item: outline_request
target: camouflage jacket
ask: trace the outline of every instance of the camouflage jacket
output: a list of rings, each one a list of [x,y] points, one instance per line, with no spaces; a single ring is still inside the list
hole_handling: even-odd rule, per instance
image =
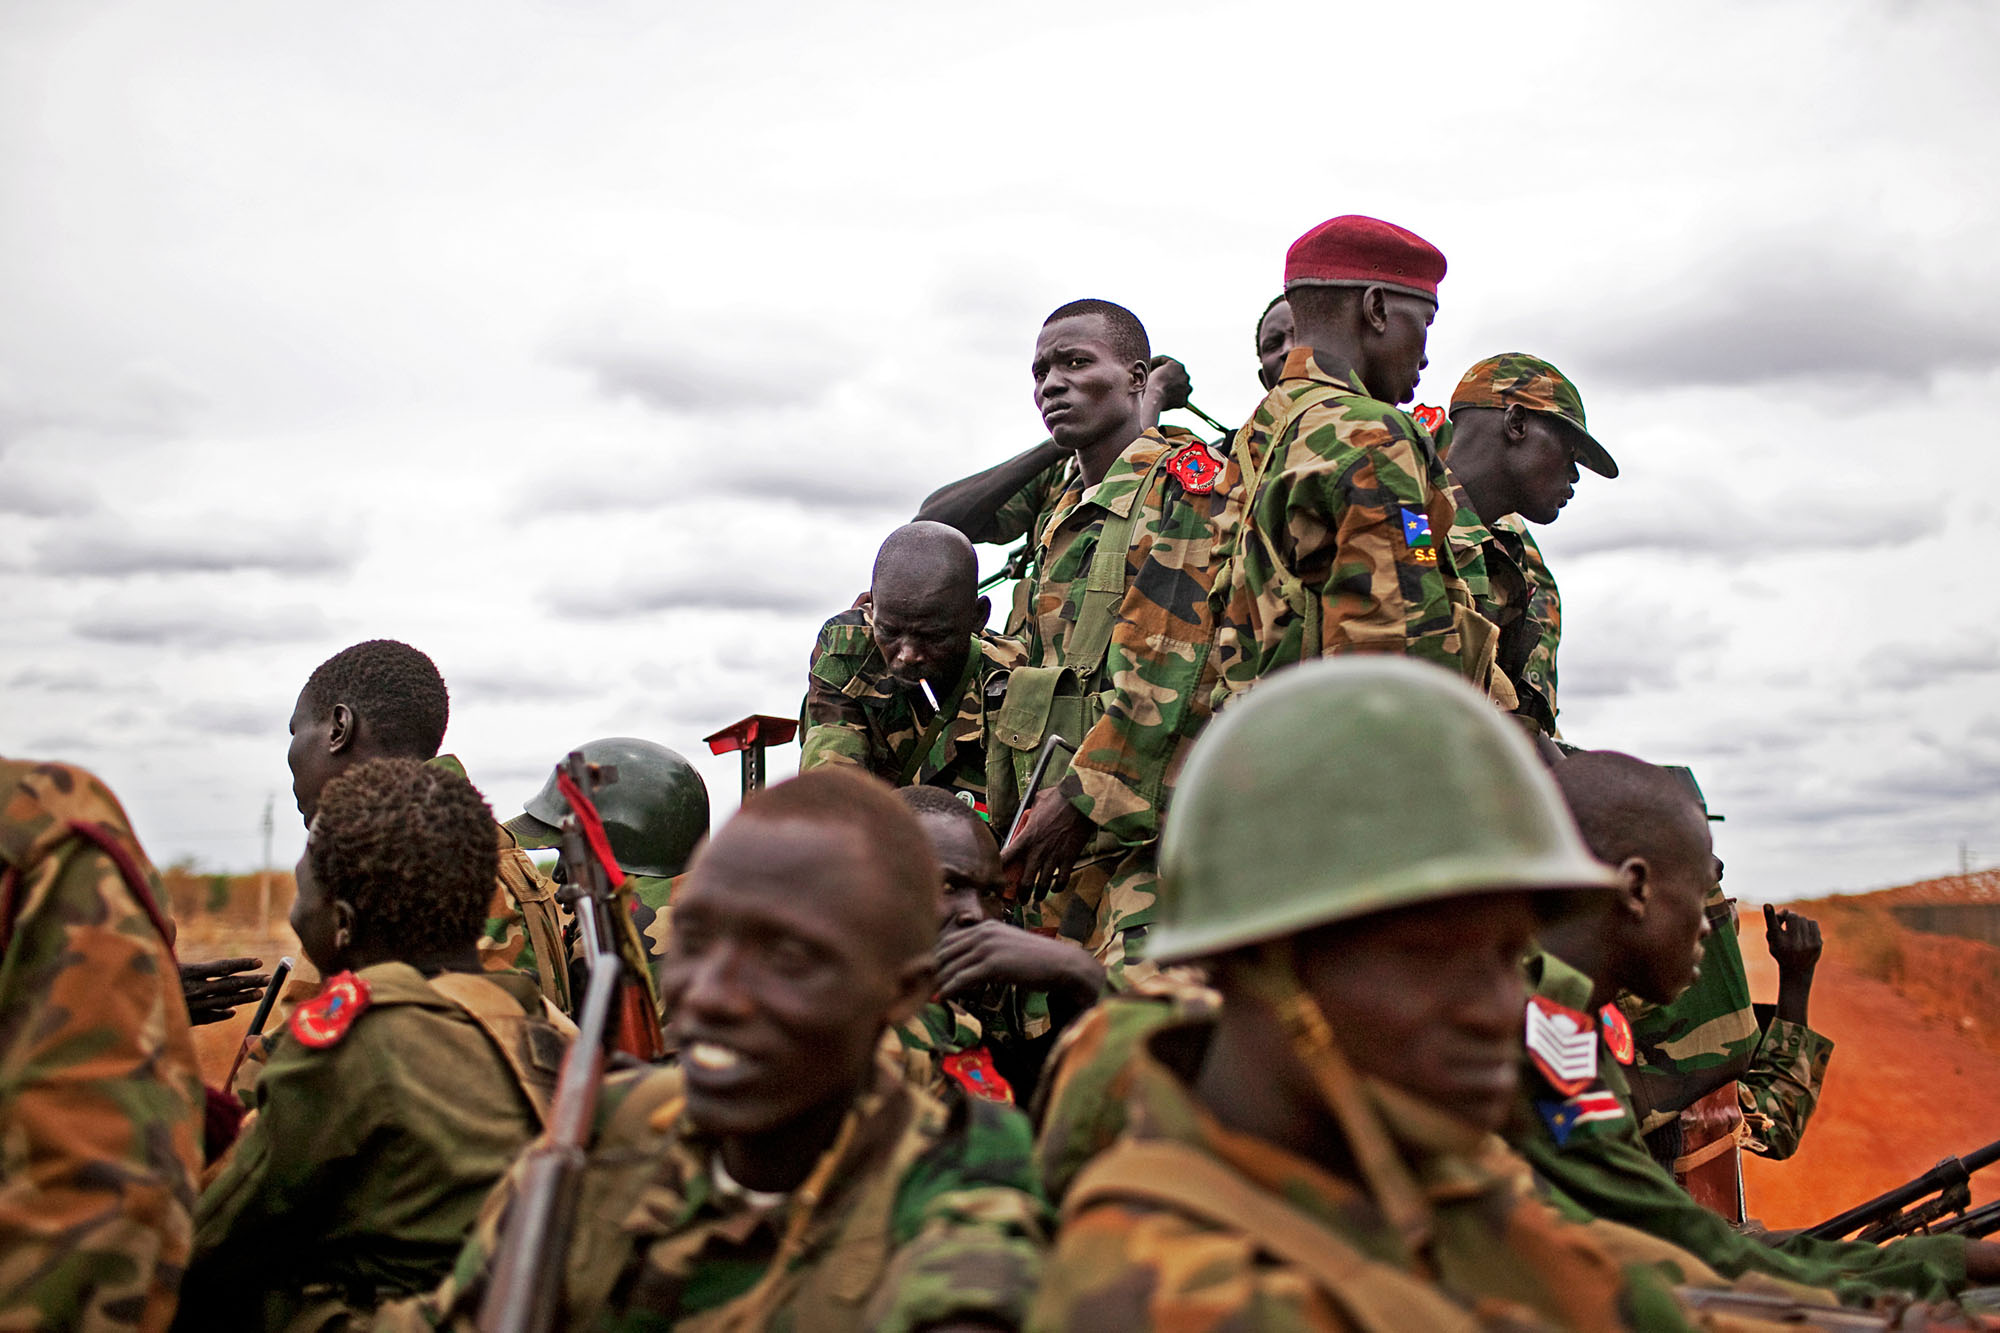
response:
[[[801,773],[828,764],[856,764],[893,785],[933,785],[968,794],[983,804],[986,787],[986,685],[992,678],[1026,662],[1025,650],[1017,642],[983,629],[972,638],[964,672],[951,698],[937,701],[949,713],[921,760],[915,751],[934,720],[920,692],[898,685],[888,674],[866,610],[849,610],[829,619],[822,627],[811,658],[800,764]]]
[[[1518,700],[1516,714],[1530,719],[1541,730],[1552,737],[1561,737],[1557,724],[1557,658],[1561,637],[1561,605],[1559,589],[1530,530],[1516,514],[1497,521],[1494,529],[1518,533],[1524,570],[1530,590],[1526,614],[1532,637],[1525,664],[1514,679]]]
[[[540,872],[506,827],[495,824],[500,861],[496,885],[478,947],[484,968],[489,971],[518,971],[536,977],[543,994],[565,1014],[573,1009],[567,971],[557,963],[566,955],[562,945],[564,916],[555,896],[555,884]],[[428,763],[466,779],[465,767],[452,755],[439,755]]]
[[[1343,651],[1400,653],[1439,663],[1485,688],[1491,675],[1495,629],[1478,613],[1446,539],[1456,518],[1449,480],[1429,434],[1414,418],[1316,365],[1310,348],[1297,348],[1287,360],[1283,378],[1239,432],[1231,451],[1230,468],[1240,472],[1246,507],[1218,595],[1216,656],[1223,685],[1234,694],[1286,664]]]
[[[1716,891],[1705,904],[1713,926],[1697,981],[1668,1005],[1650,1005],[1626,995],[1619,1002],[1632,1026],[1638,1058],[1628,1078],[1642,1134],[1652,1135],[1673,1123],[1682,1109],[1710,1089],[1735,1079],[1752,1138],[1746,1147],[1779,1160],[1796,1151],[1818,1099],[1834,1043],[1810,1029],[1779,1020],[1762,1025],[1752,1005],[1732,901]]]
[[[1495,703],[1511,712],[1521,712],[1523,676],[1536,643],[1536,630],[1528,614],[1532,593],[1522,532],[1499,521],[1489,527],[1479,517],[1462,485],[1454,479],[1450,487],[1456,515],[1447,541],[1476,609],[1497,628],[1494,669],[1487,684]]]
[[[1241,510],[1240,495],[1228,484],[1223,462],[1189,432],[1168,428],[1147,434],[1115,462],[1091,500],[1112,513],[1138,508],[1126,556],[1125,584],[1100,673],[1087,687],[1100,688],[1103,714],[1083,737],[1063,789],[1072,804],[1108,833],[1131,845],[1155,840],[1187,751],[1209,719],[1214,686],[1212,593],[1219,564]],[[1051,565],[1036,589],[1039,606],[1060,595],[1059,621],[1045,632],[1076,623],[1095,545],[1095,531],[1081,530],[1059,555],[1050,547]],[[1081,491],[1063,498],[1075,514],[1083,512]],[[1171,448],[1168,466],[1152,469],[1156,458]],[[1051,538],[1068,527],[1051,523]]]
[[[1428,1237],[1412,1254],[1362,1187],[1270,1142],[1226,1128],[1198,1103],[1190,1088],[1212,1029],[1196,1024],[1162,1028],[1144,1042],[1126,1079],[1128,1129],[1120,1142],[1082,1171],[1064,1205],[1062,1227],[1028,1326],[1039,1333],[1129,1328],[1323,1330],[1460,1327],[1687,1329],[1662,1276],[1617,1256],[1532,1196],[1529,1172],[1501,1143],[1386,1085],[1365,1084],[1372,1111],[1399,1149],[1432,1213]],[[1332,1256],[1318,1263],[1302,1256],[1313,1248]],[[1133,1172],[1141,1164],[1158,1168],[1150,1180]],[[1193,1189],[1160,1188],[1171,1176]]]
[[[607,1079],[566,1261],[555,1327],[563,1330],[730,1329],[839,1333],[845,1330],[909,1330],[953,1320],[1015,1328],[1039,1279],[1047,1230],[1046,1210],[1029,1179],[1027,1125],[1012,1108],[967,1099],[951,1111],[906,1085],[887,1062],[805,1184],[775,1203],[762,1202],[712,1170],[713,1148],[685,1116],[677,1069],[635,1071]],[[383,1309],[375,1328],[472,1330],[502,1221],[518,1178],[518,1168],[488,1201],[449,1279],[429,1297]]]
[[[95,777],[72,766],[0,759],[0,1238],[0,1328],[165,1330],[172,1318],[180,1276],[190,1251],[195,1184],[202,1163],[203,1087],[155,875],[116,797]]]
[[[1523,964],[1532,1006],[1542,1000],[1571,1015],[1564,1022],[1596,1031],[1587,1070],[1573,1067],[1571,1086],[1558,1087],[1529,1044],[1524,1046],[1519,1109],[1508,1129],[1510,1139],[1567,1209],[1634,1228],[1686,1250],[1727,1279],[1755,1272],[1835,1293],[1847,1302],[1868,1303],[1882,1293],[1900,1292],[1938,1301],[1965,1284],[1965,1240],[1948,1235],[1907,1238],[1881,1246],[1814,1240],[1799,1234],[1770,1245],[1738,1232],[1718,1215],[1694,1201],[1654,1159],[1641,1138],[1624,1070],[1604,1040],[1605,1024],[1586,1010],[1594,988],[1590,979],[1551,954],[1537,951]]]
[[[366,1006],[350,1006],[346,1026],[329,1045],[307,1045],[300,1026],[319,1006],[300,1006],[273,1050],[256,1090],[256,1114],[197,1208],[194,1257],[183,1290],[182,1323],[189,1328],[280,1328],[304,1306],[321,1300],[364,1310],[385,1299],[429,1291],[447,1274],[488,1193],[543,1121],[567,1037],[544,1020],[544,1001],[531,978],[512,972],[427,978],[407,963],[390,962],[353,973],[368,990]]]

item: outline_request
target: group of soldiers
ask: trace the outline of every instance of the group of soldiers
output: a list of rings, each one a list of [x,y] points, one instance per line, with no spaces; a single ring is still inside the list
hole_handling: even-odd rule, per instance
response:
[[[1571,382],[1544,359],[1508,352],[1472,366],[1444,409],[1411,407],[1445,258],[1405,228],[1349,215],[1303,235],[1256,330],[1265,401],[1225,440],[1157,424],[1189,389],[1129,310],[1095,299],[1058,308],[1035,337],[1030,369],[1049,441],[938,492],[880,547],[868,592],[824,625],[809,661],[799,776],[755,792],[712,833],[702,779],[673,749],[634,737],[594,740],[503,824],[447,753],[448,690],[426,654],[389,639],[344,648],[310,674],[291,719],[288,758],[308,835],[291,922],[314,976],[291,983],[223,1086],[204,1086],[190,1033],[257,991],[241,960],[179,964],[155,875],[114,796],[64,763],[0,762],[0,1327],[67,1329],[1685,1329],[1981,1327],[2000,1247],[1945,1234],[1870,1245],[1761,1231],[1744,1212],[1735,1154],[1795,1150],[1832,1051],[1806,1019],[1819,933],[1807,918],[1765,910],[1781,991],[1771,1012],[1751,1004],[1702,793],[1687,772],[1569,744],[1556,729],[1560,598],[1525,524],[1554,522],[1584,468],[1617,476]],[[636,995],[581,1124],[563,1071],[592,1046],[597,970],[609,965]],[[994,632],[974,543],[1020,543],[1015,600]],[[610,925],[592,936],[582,859],[609,872]],[[536,1172],[566,1150],[574,1182],[551,1213]],[[568,844],[553,878],[528,852]]]

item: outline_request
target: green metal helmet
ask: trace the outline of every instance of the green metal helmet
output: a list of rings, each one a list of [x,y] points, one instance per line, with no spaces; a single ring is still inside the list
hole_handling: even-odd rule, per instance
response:
[[[1159,916],[1147,939],[1147,957],[1165,962],[1208,956],[1379,911],[1480,892],[1534,890],[1578,898],[1577,890],[1611,890],[1617,878],[1587,851],[1557,789],[1524,734],[1463,680],[1438,667],[1401,658],[1346,657],[1305,663],[1268,680],[1216,720],[1192,751],[1163,833]]]
[[[703,778],[682,755],[660,744],[636,738],[614,737],[590,741],[579,747],[588,764],[616,766],[617,781],[598,790],[594,799],[622,871],[660,879],[680,874],[709,825],[709,798]],[[568,809],[552,772],[543,789],[527,802],[525,811],[504,823],[523,847],[540,848],[560,845],[560,824]]]

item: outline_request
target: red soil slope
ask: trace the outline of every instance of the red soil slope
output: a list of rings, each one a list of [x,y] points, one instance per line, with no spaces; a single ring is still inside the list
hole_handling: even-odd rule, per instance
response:
[[[1828,927],[1828,946],[1817,975],[1812,997],[1811,1024],[1837,1042],[1823,1096],[1798,1154],[1783,1163],[1746,1156],[1746,1192],[1751,1213],[1773,1228],[1809,1225],[1923,1172],[1943,1156],[1968,1152],[2000,1136],[2000,1027],[1987,1002],[2000,983],[2000,948],[1901,930],[1884,914],[1816,902],[1800,906]],[[1760,913],[1746,912],[1743,951],[1756,998],[1774,999],[1777,979],[1761,938]],[[2000,1197],[2000,1166],[1973,1177],[1975,1202]]]

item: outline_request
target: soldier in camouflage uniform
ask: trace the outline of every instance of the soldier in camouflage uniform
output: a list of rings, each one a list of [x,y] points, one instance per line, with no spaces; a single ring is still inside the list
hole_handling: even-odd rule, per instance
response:
[[[897,795],[916,816],[943,875],[938,924],[936,996],[914,1017],[895,1029],[906,1069],[917,1085],[941,1098],[964,1095],[1025,1104],[1034,1095],[1043,1060],[1063,1028],[1097,1001],[1105,982],[1104,968],[1082,950],[1008,922],[997,844],[987,824],[966,805],[936,787],[901,788]]]
[[[180,1276],[189,1255],[195,1182],[201,1163],[204,1094],[172,949],[173,926],[161,911],[157,878],[115,796],[96,777],[69,765],[0,759],[0,1089],[0,1328],[165,1330],[172,1318]]]
[[[307,1308],[323,1305],[365,1310],[386,1299],[429,1291],[445,1276],[486,1195],[543,1122],[570,1027],[525,974],[482,971],[476,945],[496,867],[491,810],[463,778],[411,760],[375,760],[352,766],[325,786],[297,873],[299,890],[290,919],[308,957],[326,980],[319,996],[294,1010],[256,1086],[256,1115],[198,1206],[196,1235],[177,1326],[189,1329],[282,1328]]]
[[[934,785],[962,794],[983,812],[985,807],[987,687],[1004,690],[1004,673],[1026,662],[1021,645],[985,629],[991,603],[978,593],[977,561],[970,542],[958,531],[937,523],[916,521],[893,531],[877,553],[868,606],[840,613],[823,625],[810,662],[801,745],[801,773],[829,764],[855,764],[894,786]]]
[[[1061,727],[1078,748],[1052,796],[1035,802],[1004,859],[1037,909],[1036,925],[1084,942],[1119,980],[1153,912],[1154,849],[1184,749],[1205,722],[1212,690],[1210,592],[1230,493],[1216,490],[1223,461],[1187,431],[1143,426],[1148,349],[1143,328],[1130,312],[1107,302],[1081,301],[1060,308],[1043,326],[1033,363],[1037,402],[1055,439],[1077,453],[1078,472],[1038,534],[1028,640],[1040,692],[1016,671],[994,731],[1023,769],[1050,732],[1060,733],[1054,699],[1070,689],[1081,706]]]
[[[1514,962],[1538,923],[1607,898],[1613,877],[1584,850],[1527,742],[1468,687],[1430,669],[1393,660],[1308,664],[1259,689],[1225,715],[1194,749],[1164,851],[1165,909],[1151,942],[1158,958],[1206,962],[1223,1001],[1213,1022],[1156,1026],[1128,1065],[1096,1085],[1124,1099],[1125,1135],[1069,1183],[1057,1245],[1029,1327],[1044,1330],[1689,1327],[1660,1274],[1609,1245],[1615,1230],[1568,1223],[1532,1195],[1525,1170],[1490,1133],[1510,1112],[1523,992]],[[1698,1263],[1674,1260],[1680,1277],[1705,1277]]]
[[[949,1113],[877,1056],[886,1028],[916,1012],[930,991],[938,872],[915,818],[875,779],[836,770],[815,772],[752,795],[697,856],[676,906],[673,952],[663,971],[680,1067],[618,1074],[607,1081],[567,1249],[555,1328],[826,1329],[1016,1328],[1039,1276],[1046,1218],[1030,1181],[1026,1124],[1012,1107],[967,1098]],[[512,1177],[489,1201],[450,1279],[429,1298],[382,1313],[377,1328],[472,1328],[514,1186]]]
[[[1907,1238],[1882,1246],[1814,1240],[1798,1234],[1762,1241],[1741,1234],[1689,1197],[1653,1159],[1640,1137],[1625,1073],[1634,1058],[1632,1034],[1610,999],[1622,989],[1661,1004],[1687,985],[1711,931],[1703,906],[1720,878],[1702,807],[1675,775],[1622,754],[1581,753],[1556,764],[1553,773],[1593,854],[1617,870],[1624,892],[1611,914],[1549,925],[1524,968],[1530,989],[1519,1108],[1508,1129],[1511,1140],[1566,1205],[1586,1215],[1624,1224],[1682,1248],[1726,1277],[1757,1273],[1839,1293],[1844,1300],[1869,1304],[1887,1292],[1937,1299],[2000,1275],[2000,1246],[1951,1236]]]
[[[449,715],[448,691],[432,660],[420,651],[394,640],[373,640],[346,648],[316,668],[301,691],[289,725],[292,738],[288,753],[297,804],[308,826],[324,783],[356,763],[373,758],[407,758],[432,762],[462,777],[465,771],[455,758],[439,754]],[[520,970],[536,976],[545,996],[567,1013],[571,1003],[561,944],[563,923],[551,883],[538,872],[505,829],[495,826],[499,865],[479,952],[488,970]]]
[[[684,756],[663,745],[637,738],[616,737],[593,740],[576,747],[590,766],[613,765],[618,779],[593,795],[613,853],[625,878],[621,895],[629,891],[628,906],[638,935],[656,970],[670,950],[671,903],[692,853],[709,831],[710,803],[704,780]],[[561,846],[561,823],[568,809],[553,773],[521,813],[504,822],[503,827],[523,848],[544,849]],[[579,938],[568,949],[574,994],[585,989],[580,974],[586,955]]]
[[[1549,363],[1519,352],[1485,358],[1467,371],[1452,394],[1449,422],[1437,426],[1437,441],[1448,462],[1456,514],[1448,542],[1480,612],[1498,628],[1497,673],[1514,700],[1510,709],[1535,731],[1554,736],[1554,653],[1559,640],[1560,597],[1537,548],[1532,551],[1522,519],[1540,524],[1553,523],[1573,494],[1579,463],[1610,479],[1619,475],[1614,459],[1586,430],[1582,400],[1571,382]]]
[[[1228,467],[1240,477],[1244,509],[1219,597],[1216,655],[1222,681],[1231,694],[1286,666],[1312,657],[1351,652],[1396,653],[1437,663],[1486,688],[1492,683],[1496,631],[1478,612],[1446,540],[1455,516],[1448,478],[1428,431],[1395,406],[1413,395],[1445,265],[1442,254],[1414,234],[1375,219],[1343,216],[1322,224],[1295,243],[1286,260],[1286,293],[1298,329],[1280,381],[1235,439]]]
[[[1736,904],[1717,886],[1704,904],[1712,932],[1697,981],[1668,1004],[1655,1004],[1627,995],[1618,1001],[1635,1034],[1636,1059],[1627,1075],[1642,1133],[1660,1164],[1684,1177],[1682,1124],[1697,1103],[1712,1104],[1720,1089],[1736,1082],[1728,1111],[1745,1126],[1741,1145],[1764,1156],[1780,1160],[1795,1153],[1817,1102],[1835,1043],[1806,1024],[1810,990],[1821,946],[1818,925],[1806,916],[1765,906],[1766,942],[1780,973],[1779,996],[1775,1007],[1753,1005],[1738,938]],[[1711,813],[1692,773],[1684,767],[1670,767],[1713,823],[1722,818]],[[1726,1192],[1724,1214],[1741,1222],[1740,1169]]]

